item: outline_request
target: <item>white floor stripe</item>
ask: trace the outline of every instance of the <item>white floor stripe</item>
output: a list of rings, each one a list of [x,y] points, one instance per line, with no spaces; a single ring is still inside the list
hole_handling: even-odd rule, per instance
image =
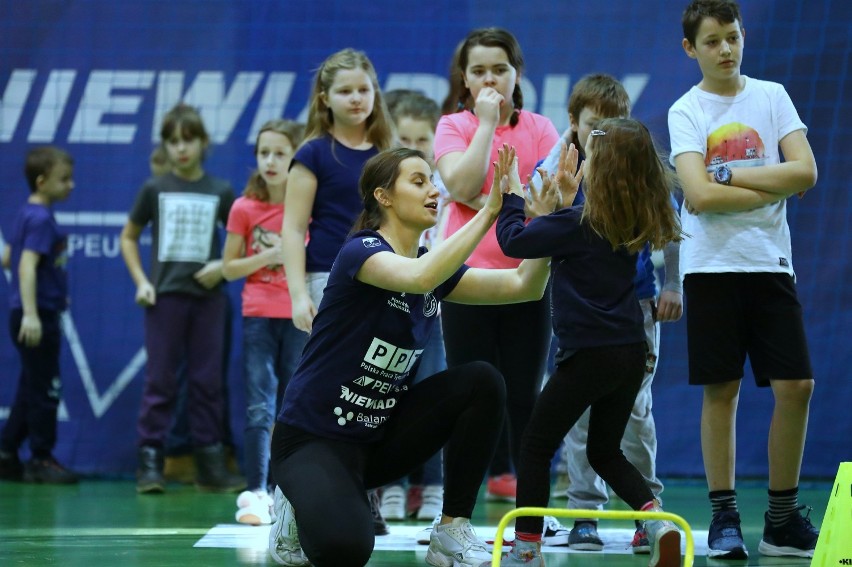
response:
[[[220,524],[210,529],[193,547],[232,548],[244,551],[246,558],[262,556],[266,551],[268,543],[269,526],[254,527],[235,524]],[[425,556],[426,546],[416,544],[416,534],[427,525],[390,525],[390,535],[376,537],[375,551],[407,551],[422,552]],[[634,531],[630,529],[617,529],[601,528],[598,533],[605,543],[603,553],[614,554],[632,554],[630,547]],[[706,555],[707,531],[693,531],[696,555]],[[477,535],[486,541],[492,541],[496,534],[496,526],[474,526]],[[561,554],[570,553],[595,553],[572,550],[566,547],[544,547],[545,553]],[[507,529],[503,537],[510,540],[514,538],[513,529]],[[685,546],[685,539],[681,538],[682,550]]]

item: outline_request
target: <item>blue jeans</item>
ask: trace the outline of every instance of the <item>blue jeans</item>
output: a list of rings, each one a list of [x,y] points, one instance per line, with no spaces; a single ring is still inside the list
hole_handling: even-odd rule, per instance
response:
[[[266,489],[270,454],[271,430],[275,420],[284,390],[298,363],[309,335],[295,328],[291,319],[243,317],[243,342],[244,372],[246,383],[246,420],[244,440],[245,466],[248,488],[252,490]]]

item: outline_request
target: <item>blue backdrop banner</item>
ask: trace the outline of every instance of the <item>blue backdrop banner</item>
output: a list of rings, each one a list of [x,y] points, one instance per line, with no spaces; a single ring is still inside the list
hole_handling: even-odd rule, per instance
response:
[[[645,122],[664,147],[668,147],[667,110],[674,101],[701,78],[697,66],[681,49],[680,16],[685,3],[668,0],[621,0],[590,2],[436,0],[407,7],[389,0],[354,2],[305,0],[246,2],[215,0],[154,0],[119,2],[100,0],[0,1],[0,238],[11,229],[14,213],[29,194],[22,172],[24,154],[34,146],[55,143],[74,155],[76,188],[69,199],[56,207],[57,217],[69,234],[71,308],[64,319],[63,386],[57,458],[85,473],[126,474],[135,468],[135,427],[145,366],[141,311],[133,302],[135,289],[120,257],[118,237],[137,190],[148,175],[148,157],[157,141],[160,118],[180,99],[199,107],[213,139],[205,169],[241,188],[253,166],[252,143],[261,123],[276,116],[304,120],[312,73],[327,55],[346,46],[364,50],[375,64],[383,89],[414,88],[441,102],[448,91],[447,71],[454,48],[471,28],[493,25],[509,28],[524,49],[523,89],[526,108],[549,116],[560,131],[567,127],[566,101],[573,82],[589,72],[607,72],[623,81],[632,99],[634,116]],[[846,0],[743,1],[746,35],[743,74],[784,83],[806,125],[819,168],[819,184],[801,200],[790,199],[788,216],[793,236],[795,262],[816,378],[803,475],[833,479],[839,462],[852,460],[852,351],[847,342],[852,335],[851,198],[852,161],[842,153],[852,148],[852,78],[849,73],[852,7]],[[684,321],[664,325],[660,366],[654,386],[659,445],[658,470],[665,476],[703,476],[699,436],[701,390],[687,385]],[[740,397],[738,471],[741,476],[766,475],[766,440],[773,404],[771,391],[757,389],[747,374]],[[231,427],[240,446],[244,421],[238,282],[228,289],[235,312],[229,369]],[[0,339],[0,424],[5,420],[17,385],[19,365],[10,337]],[[8,320],[9,273],[0,280],[0,319]],[[143,258],[150,255],[150,236],[142,239]]]

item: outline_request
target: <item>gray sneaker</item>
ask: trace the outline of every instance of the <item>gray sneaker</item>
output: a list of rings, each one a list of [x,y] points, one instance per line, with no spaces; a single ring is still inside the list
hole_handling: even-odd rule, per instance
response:
[[[437,567],[479,567],[490,566],[492,562],[492,555],[487,550],[485,543],[476,536],[468,518],[456,517],[450,524],[438,525],[432,530],[429,547],[425,559],[428,564]]]
[[[650,556],[649,567],[681,567],[681,561],[680,530],[669,520],[645,520],[645,529],[650,547]],[[650,511],[663,511],[661,507],[655,505]]]
[[[269,551],[272,558],[277,564],[293,567],[311,566],[300,545],[294,510],[292,506],[283,494],[279,487],[275,488],[273,508],[276,519],[271,527],[269,538]]]

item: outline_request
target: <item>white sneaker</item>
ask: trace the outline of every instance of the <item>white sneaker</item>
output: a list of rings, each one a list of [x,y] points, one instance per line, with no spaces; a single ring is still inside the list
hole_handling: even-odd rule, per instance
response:
[[[268,525],[272,523],[271,510],[273,506],[273,499],[264,491],[244,491],[238,496],[237,501],[238,509],[236,513],[236,519],[239,523],[256,526],[263,525]]]
[[[569,542],[570,530],[563,525],[553,516],[544,516],[544,522],[541,542],[542,546],[568,546]]]
[[[405,505],[406,497],[404,488],[399,485],[390,485],[381,490],[381,501],[380,508],[381,514],[386,520],[397,521],[405,520]]]
[[[458,517],[449,524],[439,525],[432,530],[429,547],[425,559],[427,563],[436,567],[482,567],[491,565],[492,556],[487,550],[485,543],[476,536],[468,518]]]
[[[416,543],[423,545],[430,545],[432,531],[439,525],[442,518],[442,513],[438,513],[433,520],[430,526],[426,527],[419,531],[416,535]]]
[[[273,506],[276,519],[270,530],[269,541],[269,551],[272,558],[277,564],[293,567],[299,567],[310,566],[310,562],[304,554],[299,541],[294,509],[278,487],[276,487]]]
[[[423,488],[422,498],[422,502],[416,517],[419,520],[427,520],[431,519],[437,515],[441,515],[443,506],[443,485],[429,485]]]

